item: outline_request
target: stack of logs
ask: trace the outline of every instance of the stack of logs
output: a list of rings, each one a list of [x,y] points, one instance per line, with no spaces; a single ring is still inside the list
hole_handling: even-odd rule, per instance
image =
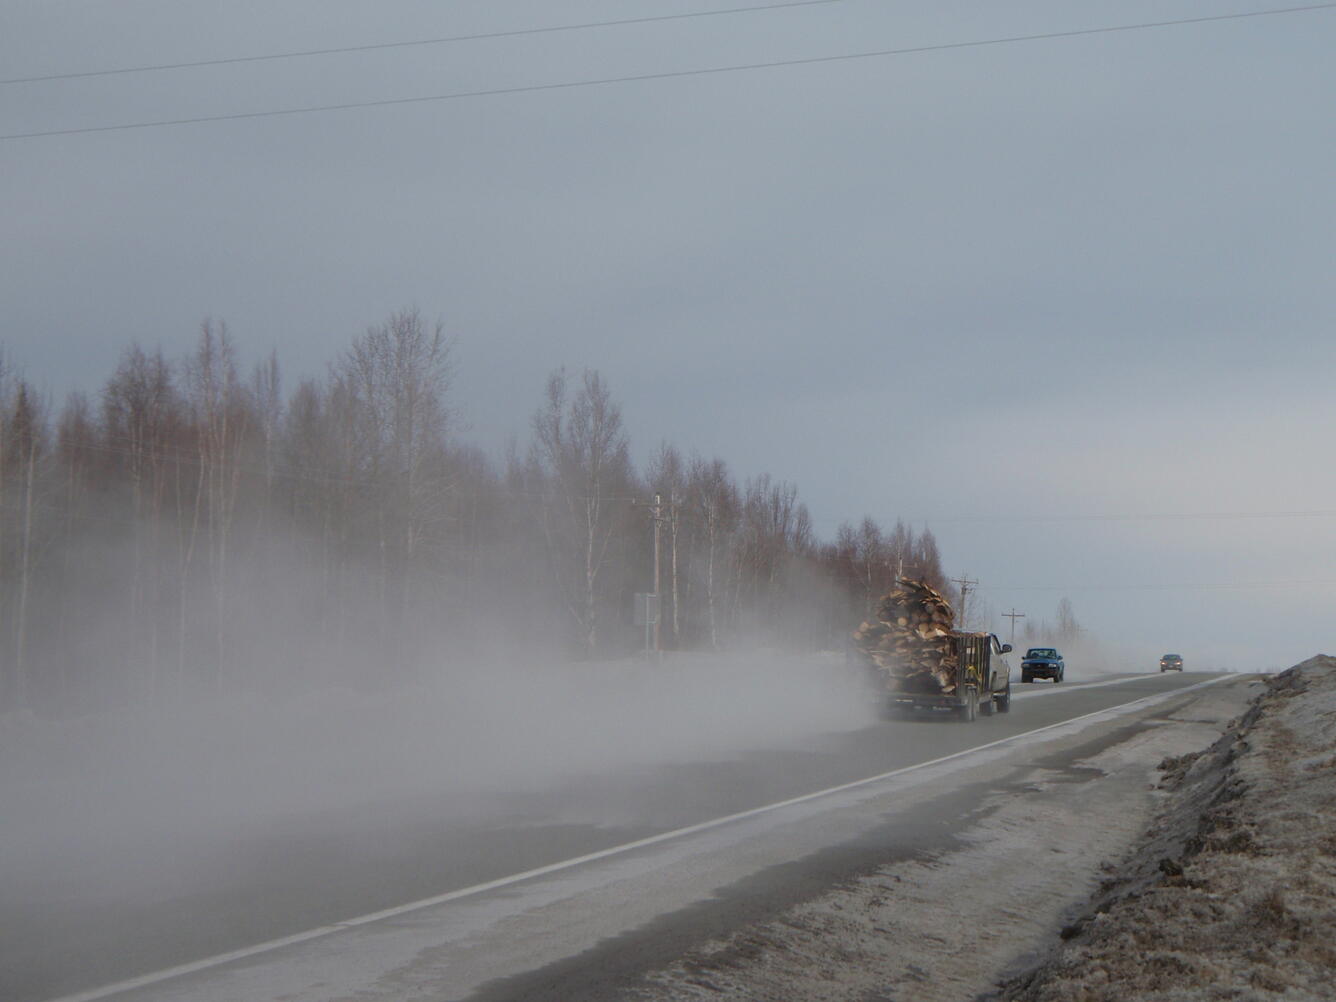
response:
[[[889,689],[906,692],[954,692],[957,666],[956,648],[952,638],[953,612],[950,604],[939,592],[924,583],[900,578],[892,590],[880,599],[874,618],[861,624],[853,636],[853,643],[869,663],[888,676]]]

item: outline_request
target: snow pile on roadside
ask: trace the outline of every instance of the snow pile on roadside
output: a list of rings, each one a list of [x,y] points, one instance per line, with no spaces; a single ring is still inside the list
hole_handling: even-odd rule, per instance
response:
[[[1317,656],[1268,681],[1266,690],[1220,740],[1204,752],[1165,761],[1163,786],[1173,792],[1138,852],[1106,881],[1087,912],[1062,932],[1068,943],[1044,966],[1005,985],[997,998],[1014,1002],[1134,1002],[1140,1000],[1331,999],[1336,961],[1336,657]]]
[[[1101,861],[1124,856],[1135,847],[1165,796],[1153,787],[1164,756],[1181,756],[1214,741],[1248,705],[1243,680],[1188,693],[1147,717],[1118,721],[1036,746],[1026,744],[956,777],[897,791],[886,805],[885,826],[849,857],[850,846],[833,846],[827,858],[810,857],[797,866],[826,874],[829,888],[692,944],[679,958],[645,974],[642,982],[617,997],[638,1002],[815,1002],[961,1002],[993,989],[1005,972],[1017,970],[1056,936],[1072,906],[1099,888]],[[979,801],[947,807],[943,798],[959,797],[961,781],[983,792]],[[902,730],[925,730],[932,725],[904,725]]]

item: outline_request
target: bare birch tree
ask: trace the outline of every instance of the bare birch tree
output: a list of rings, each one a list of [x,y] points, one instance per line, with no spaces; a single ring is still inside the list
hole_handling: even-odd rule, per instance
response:
[[[1056,630],[1059,643],[1066,645],[1073,646],[1077,644],[1083,631],[1074,614],[1073,606],[1069,598],[1065,596],[1058,603],[1056,614]]]
[[[253,373],[250,394],[259,440],[263,470],[263,503],[258,507],[261,519],[267,516],[272,503],[283,409],[281,390],[281,377],[276,350],[263,362],[256,365]]]
[[[558,492],[558,504],[544,507],[545,523],[559,581],[568,608],[579,628],[586,657],[598,650],[599,628],[597,611],[599,579],[617,523],[617,508],[626,502],[616,494],[629,492],[630,470],[628,441],[623,431],[620,407],[613,401],[605,381],[597,371],[585,370],[575,396],[568,397],[567,375],[562,368],[548,378],[545,403],[532,420],[536,446]]]
[[[134,343],[123,354],[115,372],[104,388],[102,396],[103,433],[107,450],[115,457],[129,490],[131,543],[133,563],[127,576],[128,623],[131,633],[145,637],[143,649],[126,652],[132,662],[143,658],[146,668],[140,684],[152,690],[159,675],[159,626],[155,605],[161,583],[162,507],[167,486],[169,464],[181,458],[171,454],[180,417],[180,403],[174,386],[171,367],[160,349],[150,354]]]
[[[202,324],[196,348],[186,367],[186,382],[197,428],[196,438],[202,482],[213,591],[213,686],[220,688],[226,669],[229,582],[228,578],[231,534],[240,484],[242,447],[250,417],[238,375],[235,345],[224,323],[216,326],[208,319]]]
[[[691,461],[686,491],[688,511],[693,522],[699,526],[704,550],[703,565],[700,573],[704,589],[705,631],[710,649],[719,649],[720,643],[722,585],[726,578],[722,572],[727,558],[728,544],[737,522],[739,505],[737,490],[722,459],[707,460],[698,456]]]
[[[446,397],[452,375],[452,341],[446,338],[442,322],[428,328],[416,309],[393,314],[387,322],[355,340],[336,368],[336,378],[360,424],[359,443],[363,451],[359,471],[371,482],[374,505],[384,638],[394,644],[401,643],[409,574],[427,531],[447,517],[445,454],[448,412]]]
[[[32,589],[35,520],[34,511],[39,456],[46,450],[44,419],[33,393],[26,380],[19,380],[10,424],[11,452],[19,481],[20,517],[19,528],[18,577],[14,619],[14,700],[21,706],[29,699],[28,633],[29,625],[29,599]]]
[[[865,516],[858,529],[855,541],[855,558],[859,584],[863,593],[863,616],[870,614],[879,597],[890,589],[890,548],[877,522],[869,516]]]

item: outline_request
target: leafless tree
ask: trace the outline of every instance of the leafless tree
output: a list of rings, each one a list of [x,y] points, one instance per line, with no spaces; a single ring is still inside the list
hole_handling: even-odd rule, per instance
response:
[[[709,645],[714,650],[720,646],[721,606],[720,569],[726,557],[728,546],[739,517],[739,497],[724,461],[718,458],[709,461],[697,455],[691,460],[686,491],[688,513],[694,525],[699,526],[704,550],[702,577],[704,586],[705,630]]]
[[[102,392],[103,444],[129,490],[129,531],[134,562],[127,577],[128,629],[133,634],[147,637],[144,649],[125,652],[132,663],[142,658],[147,667],[138,684],[151,690],[160,672],[160,634],[154,599],[161,586],[162,510],[171,470],[179,480],[179,456],[174,455],[178,427],[181,421],[180,406],[170,366],[160,349],[148,354],[137,344],[131,344]]]
[[[259,513],[262,518],[269,513],[274,490],[275,470],[283,411],[283,404],[281,392],[281,377],[276,350],[263,362],[256,365],[253,373],[250,393],[260,444],[264,476],[264,490],[263,503],[259,506]]]
[[[1060,644],[1075,645],[1080,637],[1082,629],[1074,614],[1073,606],[1069,598],[1064,596],[1058,603],[1056,615],[1056,629]]]
[[[9,425],[10,453],[15,465],[19,483],[20,508],[18,574],[14,627],[13,689],[16,702],[21,705],[28,700],[28,655],[29,599],[32,589],[35,517],[34,509],[38,472],[38,461],[46,447],[45,420],[34,394],[26,380],[19,380],[17,387],[13,412]]]
[[[894,572],[891,568],[890,547],[877,522],[869,516],[865,516],[858,529],[855,541],[855,557],[859,583],[863,592],[864,616],[871,612],[879,596],[885,594],[893,580]]]
[[[532,425],[537,451],[559,495],[557,505],[545,506],[544,521],[559,583],[569,611],[579,628],[586,657],[598,651],[599,627],[597,614],[599,581],[618,520],[618,510],[625,511],[630,478],[629,445],[623,430],[620,406],[613,401],[606,383],[596,370],[584,370],[578,390],[570,397],[566,372],[562,368],[548,378],[544,405],[534,414]]]
[[[227,653],[225,635],[228,619],[230,542],[242,472],[242,449],[251,416],[238,376],[235,344],[224,323],[216,326],[207,319],[202,325],[196,348],[186,367],[186,384],[197,430],[198,458],[202,477],[214,602],[214,687],[222,685]]]
[[[355,340],[336,368],[337,381],[360,425],[358,439],[361,450],[359,472],[372,483],[385,636],[396,643],[401,642],[409,575],[426,532],[446,518],[448,477],[444,462],[448,413],[446,397],[452,375],[452,341],[446,337],[441,321],[429,327],[416,309],[392,314],[389,320]]]

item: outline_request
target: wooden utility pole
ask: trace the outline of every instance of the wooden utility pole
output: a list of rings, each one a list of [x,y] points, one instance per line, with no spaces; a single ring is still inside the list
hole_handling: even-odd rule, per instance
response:
[[[654,503],[651,509],[653,520],[653,546],[654,594],[657,608],[653,624],[653,648],[656,654],[661,651],[660,636],[660,624],[662,617],[662,607],[660,583],[660,539],[663,507],[661,494],[656,493],[654,497]]]
[[[1015,620],[1019,618],[1025,618],[1025,614],[1015,612],[1014,608],[1008,613],[1002,614],[1003,618],[1009,618],[1011,621],[1010,642],[1014,647]]]
[[[675,498],[665,503],[661,493],[655,493],[652,503],[643,504],[650,514],[653,524],[653,596],[655,609],[652,624],[647,623],[647,634],[651,631],[652,649],[656,654],[661,651],[660,632],[660,623],[662,616],[661,585],[661,567],[660,546],[662,525],[665,519],[665,511],[672,509],[676,502]],[[634,500],[632,505],[639,505],[642,503]]]
[[[966,625],[966,619],[967,597],[969,589],[979,583],[977,580],[962,576],[961,578],[953,578],[948,580],[959,585],[961,590],[961,597],[958,624],[961,629],[964,629]]]

